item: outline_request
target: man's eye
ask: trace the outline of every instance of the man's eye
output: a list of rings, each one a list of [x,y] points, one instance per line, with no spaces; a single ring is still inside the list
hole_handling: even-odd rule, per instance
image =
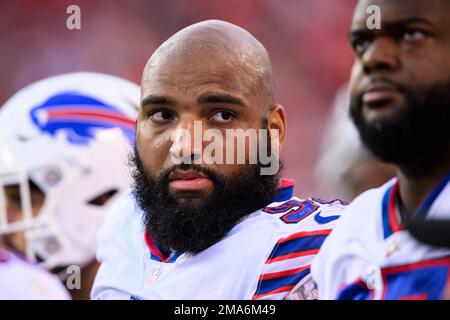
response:
[[[426,33],[420,30],[416,29],[408,29],[410,30],[406,30],[403,32],[403,36],[404,40],[409,41],[418,41],[423,39],[427,36]]]
[[[225,111],[221,111],[217,112],[209,118],[212,120],[216,122],[225,123],[232,121],[235,117],[231,112]]]
[[[369,46],[371,42],[370,39],[366,38],[361,38],[356,40],[352,43],[352,45],[354,50],[357,54],[361,54],[365,52]]]
[[[163,111],[157,111],[150,114],[150,117],[153,121],[158,122],[167,122],[173,120],[173,116],[170,112],[162,110]]]

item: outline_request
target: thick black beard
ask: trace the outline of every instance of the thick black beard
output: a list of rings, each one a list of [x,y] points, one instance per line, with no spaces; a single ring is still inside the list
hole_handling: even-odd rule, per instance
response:
[[[162,172],[156,180],[152,178],[148,171],[143,166],[136,147],[129,160],[132,168],[133,194],[144,214],[143,221],[146,229],[152,236],[159,249],[166,254],[172,250],[180,252],[198,253],[218,242],[244,217],[268,205],[273,201],[279,181],[279,175],[260,175],[260,165],[243,165],[239,173],[231,177],[226,177],[203,166],[186,164],[176,165]],[[191,169],[203,173],[214,183],[214,189],[212,193],[201,205],[181,204],[172,197],[169,192],[169,175],[176,169]]]
[[[375,123],[367,123],[364,119],[362,113],[362,94],[350,105],[350,116],[358,130],[363,143],[372,153],[383,161],[398,164],[406,163],[423,158],[450,142],[450,81],[446,83],[435,85],[429,88],[418,88],[414,89],[406,87],[400,88],[406,97],[407,105],[406,110],[396,117]]]

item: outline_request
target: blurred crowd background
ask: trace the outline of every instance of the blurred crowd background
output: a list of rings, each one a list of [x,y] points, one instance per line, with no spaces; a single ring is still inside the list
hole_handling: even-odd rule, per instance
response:
[[[170,0],[166,1],[118,0],[75,1],[71,0],[17,0],[19,1],[0,1],[0,49],[2,57],[0,61],[0,104],[4,103],[10,96],[26,85],[41,78],[66,72],[81,71],[92,71],[113,74],[139,83],[144,64],[155,49],[165,40],[179,30],[193,23],[208,19],[220,19],[239,25],[252,33],[267,47],[273,63],[277,82],[277,99],[288,111],[288,138],[284,150],[285,176],[293,178],[297,181],[297,194],[303,197],[317,195],[326,197],[339,195],[320,186],[314,178],[314,168],[318,160],[321,143],[337,90],[347,81],[353,57],[346,38],[355,0]],[[81,9],[81,30],[70,30],[66,29],[67,7],[76,3]]]

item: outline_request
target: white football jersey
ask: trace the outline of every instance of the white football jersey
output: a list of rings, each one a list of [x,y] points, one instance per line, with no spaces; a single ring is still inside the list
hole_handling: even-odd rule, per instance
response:
[[[312,274],[318,290],[320,299],[385,299],[389,300],[410,299],[440,299],[449,280],[450,250],[429,246],[418,241],[400,224],[396,208],[396,203],[398,188],[398,180],[394,179],[381,187],[365,192],[346,208],[343,216],[315,259],[312,265]],[[450,174],[440,182],[423,203],[419,211],[428,218],[443,219],[450,219]]]
[[[327,203],[318,199],[303,200],[292,196],[294,187],[293,181],[283,179],[274,202],[267,207],[250,214],[242,220],[220,241],[196,255],[173,253],[168,257],[163,256],[151,238],[145,231],[142,222],[142,214],[131,195],[125,196],[108,216],[97,237],[98,243],[97,257],[101,264],[90,296],[96,299],[284,299],[295,288],[304,283],[310,282],[310,263],[339,217],[344,205],[338,200]],[[303,291],[310,286],[303,286],[301,295],[311,295]]]
[[[58,278],[42,268],[36,265],[32,264],[9,252],[0,248],[0,300],[66,300],[70,299],[69,293],[63,286],[61,282]]]

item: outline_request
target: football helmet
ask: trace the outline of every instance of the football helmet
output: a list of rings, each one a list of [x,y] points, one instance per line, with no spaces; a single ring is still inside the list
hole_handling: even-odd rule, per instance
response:
[[[26,255],[30,260],[39,262],[49,270],[74,264],[83,267],[95,258],[95,234],[111,204],[128,190],[131,180],[127,167],[127,155],[134,143],[136,118],[139,99],[139,86],[129,81],[105,74],[81,72],[55,76],[38,81],[19,91],[0,108],[0,236],[24,231]],[[21,218],[10,221],[7,211],[8,198],[5,190],[12,186],[18,189]],[[44,199],[37,212],[33,212],[30,185],[42,192]]]

